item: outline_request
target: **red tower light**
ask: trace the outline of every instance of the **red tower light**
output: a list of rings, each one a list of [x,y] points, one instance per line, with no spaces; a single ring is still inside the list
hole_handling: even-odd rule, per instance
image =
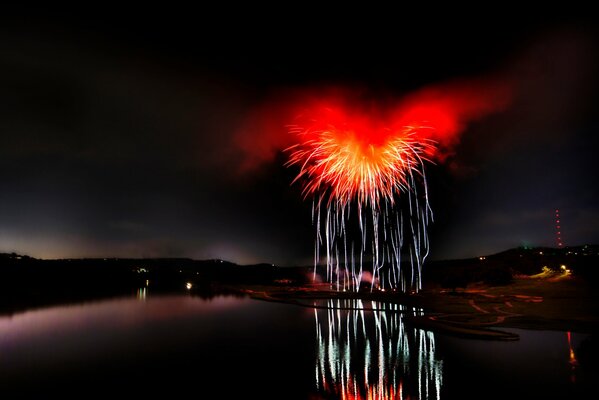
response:
[[[555,212],[556,233],[556,243],[558,248],[559,248],[563,247],[563,242],[561,236],[561,227],[560,222],[559,209],[556,209]]]

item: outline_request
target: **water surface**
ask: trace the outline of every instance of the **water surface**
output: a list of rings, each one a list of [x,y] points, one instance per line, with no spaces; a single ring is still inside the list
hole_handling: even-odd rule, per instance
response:
[[[408,399],[519,398],[594,398],[592,372],[577,360],[576,350],[591,336],[566,332],[514,330],[522,338],[516,342],[498,342],[455,338],[410,327],[405,321],[405,315],[421,314],[422,310],[368,301],[326,301],[316,304],[316,308],[264,302],[238,297],[217,297],[206,299],[185,295],[152,296],[142,290],[134,297],[39,309],[0,318],[0,391],[24,395],[57,393],[67,397],[81,398],[87,395],[113,396],[127,394],[142,396],[164,393],[173,396],[182,394],[211,399],[208,393],[219,393],[219,398],[342,399]]]

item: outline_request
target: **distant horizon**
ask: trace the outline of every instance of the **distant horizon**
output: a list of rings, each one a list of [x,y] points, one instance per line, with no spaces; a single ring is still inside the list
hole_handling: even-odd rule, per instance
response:
[[[182,256],[131,257],[129,256],[93,256],[48,258],[38,257],[33,255],[16,251],[8,251],[0,250],[0,255],[13,255],[23,257],[28,257],[32,259],[44,261],[79,260],[158,260],[163,259],[167,260],[171,259],[174,260],[178,259],[196,261],[220,261],[242,266],[245,265],[261,265],[261,264],[285,267],[313,267],[315,263],[301,263],[290,265],[283,265],[267,261],[247,262],[238,262],[230,259],[219,257],[198,258]],[[521,249],[527,250],[542,249],[550,249],[555,250],[588,247],[599,247],[599,244],[586,243],[575,245],[567,245],[559,247],[555,246],[536,245],[522,245],[508,248],[490,253],[454,258],[427,258],[426,261],[448,261],[491,256],[512,250]],[[316,266],[325,266],[325,264],[320,263]]]

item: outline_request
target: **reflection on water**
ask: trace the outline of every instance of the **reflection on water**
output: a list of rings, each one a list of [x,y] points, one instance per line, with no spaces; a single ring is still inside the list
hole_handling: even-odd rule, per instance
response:
[[[140,288],[137,290],[136,297],[139,300],[146,300],[147,290],[147,288],[143,287],[144,288]]]
[[[578,364],[574,350],[572,345],[571,332],[569,331],[566,333],[569,350],[569,361],[568,361],[571,367],[571,374],[570,379],[572,383],[576,383],[576,368]]]
[[[316,310],[281,303],[267,302],[232,296],[214,296],[204,299],[189,293],[164,295],[150,287],[131,293],[129,297],[35,309],[9,315],[0,315],[0,398],[45,398],[56,392],[63,398],[81,398],[80,387],[104,394],[107,399],[131,393],[137,398],[155,398],[157,393],[169,393],[169,398],[197,397],[202,387],[222,388],[222,398],[299,399],[442,399],[599,399],[596,364],[597,354],[596,337],[574,332],[505,329],[520,336],[520,341],[500,342],[467,339],[413,329],[404,323],[404,316],[421,314],[419,310],[403,306],[366,301],[322,301]]]
[[[439,399],[442,382],[442,362],[435,357],[435,339],[433,333],[419,329],[407,329],[403,320],[405,314],[420,315],[423,311],[401,305],[357,300],[328,300],[325,307],[314,309],[316,331],[317,351],[315,374],[316,389],[323,395],[344,399]]]

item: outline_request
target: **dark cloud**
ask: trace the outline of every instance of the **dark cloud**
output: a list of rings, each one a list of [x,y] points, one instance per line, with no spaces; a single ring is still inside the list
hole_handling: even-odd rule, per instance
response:
[[[598,214],[596,206],[599,196],[596,186],[591,184],[599,167],[594,151],[598,142],[594,132],[599,124],[593,112],[597,104],[597,38],[585,30],[570,27],[535,36],[535,40],[512,57],[503,72],[515,83],[515,95],[511,107],[502,114],[491,116],[468,130],[450,163],[451,176],[438,187],[442,197],[449,200],[450,213],[443,211],[440,223],[444,225],[441,243],[437,254],[458,257],[473,255],[472,243],[479,243],[480,253],[494,252],[520,244],[555,245],[555,230],[553,224],[553,210],[559,207],[563,214],[565,243],[575,245],[599,240],[599,232],[590,227]],[[587,215],[588,223],[579,218],[581,214]],[[442,193],[451,193],[446,198]]]

